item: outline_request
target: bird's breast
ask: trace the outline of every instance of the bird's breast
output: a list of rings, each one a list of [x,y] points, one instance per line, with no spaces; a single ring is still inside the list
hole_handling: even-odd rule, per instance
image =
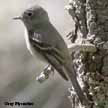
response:
[[[47,62],[45,58],[44,59],[43,55],[38,52],[31,44],[29,40],[29,36],[27,30],[25,30],[25,39],[27,48],[30,52],[32,56],[33,54],[34,58],[35,56],[37,60],[40,60],[44,62]]]

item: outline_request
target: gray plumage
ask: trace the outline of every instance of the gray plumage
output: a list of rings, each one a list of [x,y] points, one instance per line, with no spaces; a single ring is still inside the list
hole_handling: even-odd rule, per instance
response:
[[[26,40],[28,48],[33,55],[39,55],[40,59],[46,61],[53,66],[62,77],[66,80],[70,80],[80,100],[82,104],[86,102],[87,100],[81,89],[81,88],[78,83],[72,61],[71,55],[70,55],[66,44],[59,33],[58,32],[55,28],[51,23],[50,21],[47,13],[42,7],[38,6],[35,6],[25,11],[24,12],[20,18],[24,23],[27,29],[28,36],[26,36]]]

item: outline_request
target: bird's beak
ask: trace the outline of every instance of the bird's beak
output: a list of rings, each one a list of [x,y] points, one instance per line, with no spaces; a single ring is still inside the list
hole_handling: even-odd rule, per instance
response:
[[[22,17],[20,16],[12,18],[15,20],[22,20]]]

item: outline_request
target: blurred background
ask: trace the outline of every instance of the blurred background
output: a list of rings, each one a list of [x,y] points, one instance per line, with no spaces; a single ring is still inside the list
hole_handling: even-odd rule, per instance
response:
[[[52,23],[57,29],[61,34],[67,43],[69,45],[69,41],[65,37],[68,32],[70,32],[73,26],[71,19],[71,18],[67,12],[64,8],[65,5],[68,4],[68,0],[0,0],[0,51],[0,108],[10,108],[10,106],[3,105],[3,102],[11,100],[11,101],[28,102],[33,102],[34,104],[31,108],[67,108],[65,107],[71,108],[71,104],[68,98],[66,97],[70,94],[68,94],[68,87],[71,87],[70,86],[69,82],[65,82],[58,74],[57,72],[53,75],[51,75],[49,79],[43,83],[42,84],[38,83],[35,79],[43,69],[42,68],[42,67],[47,64],[40,63],[33,57],[31,55],[27,49],[26,46],[24,38],[24,26],[22,22],[12,20],[12,18],[19,15],[26,9],[33,5],[38,4],[44,7],[48,12],[50,19]],[[22,106],[19,108],[29,108],[31,107],[29,106]],[[17,108],[17,106],[14,106],[14,108]]]

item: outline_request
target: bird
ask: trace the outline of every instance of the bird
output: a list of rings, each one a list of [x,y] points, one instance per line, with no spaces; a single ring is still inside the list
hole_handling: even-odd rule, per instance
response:
[[[64,40],[61,35],[53,25],[50,20],[48,13],[43,7],[39,5],[35,5],[25,10],[21,15],[21,16],[16,17],[13,19],[19,19],[24,23],[26,30],[27,34],[25,37],[26,42],[27,46],[28,49],[33,56],[37,56],[41,61],[46,62],[52,66],[62,77],[63,78],[67,81],[71,81],[72,84],[74,89],[75,89],[76,93],[79,98],[80,101],[83,105],[86,101],[87,103],[87,99],[82,90],[77,80],[76,74],[72,60],[72,58],[69,52],[66,44]]]

